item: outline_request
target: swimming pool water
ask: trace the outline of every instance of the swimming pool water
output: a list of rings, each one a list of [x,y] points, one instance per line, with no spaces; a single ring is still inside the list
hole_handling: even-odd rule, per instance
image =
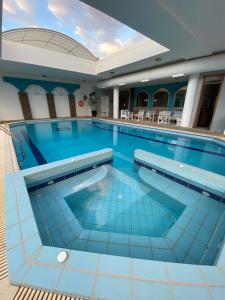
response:
[[[12,125],[11,130],[20,140],[25,151],[26,156],[24,159],[21,154],[21,148],[18,142],[14,141],[18,159],[20,163],[20,168],[23,169],[50,162],[93,151],[108,147],[114,149],[114,166],[120,170],[132,176],[133,170],[133,158],[135,149],[141,149],[155,153],[159,155],[220,174],[225,176],[225,147],[224,143],[214,139],[198,137],[187,134],[170,133],[165,131],[152,129],[150,130],[129,126],[119,125],[100,121],[84,120],[76,121],[42,122]]]

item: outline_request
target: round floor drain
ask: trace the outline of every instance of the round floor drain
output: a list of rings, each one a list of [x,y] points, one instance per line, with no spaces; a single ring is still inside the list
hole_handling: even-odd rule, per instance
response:
[[[65,251],[60,252],[57,256],[57,261],[60,263],[64,262],[64,260],[65,262],[68,256],[68,253]]]

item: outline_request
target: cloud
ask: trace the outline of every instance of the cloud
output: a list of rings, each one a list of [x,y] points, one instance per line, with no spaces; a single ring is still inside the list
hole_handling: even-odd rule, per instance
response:
[[[58,22],[67,26],[72,26],[75,34],[74,38],[78,38],[81,43],[94,52],[97,56],[102,57],[108,56],[136,43],[143,41],[145,37],[123,24],[103,13],[77,0],[48,0],[48,10],[56,17]]]
[[[5,17],[12,21],[21,24],[21,26],[34,26],[35,11],[34,6],[34,2],[36,1],[22,0],[4,0],[3,3],[3,22]]]

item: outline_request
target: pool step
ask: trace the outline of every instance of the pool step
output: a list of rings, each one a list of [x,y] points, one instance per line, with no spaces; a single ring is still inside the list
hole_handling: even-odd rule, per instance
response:
[[[170,159],[148,152],[143,150],[137,149],[134,154],[134,158],[136,166],[141,166],[146,168],[167,178],[176,182],[192,189],[204,195],[204,196],[208,196],[218,201],[225,203],[225,176],[224,176],[211,172],[183,163]]]

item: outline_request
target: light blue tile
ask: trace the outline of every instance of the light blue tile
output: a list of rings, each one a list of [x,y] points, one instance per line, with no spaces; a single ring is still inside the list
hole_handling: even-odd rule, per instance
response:
[[[153,259],[161,261],[176,262],[177,262],[176,256],[174,255],[173,251],[168,249],[152,248]]]
[[[54,289],[56,288],[56,285],[59,280],[61,272],[62,272],[61,269],[51,268],[42,266],[34,265],[33,265],[25,277],[23,281],[23,284],[31,285],[31,286],[39,288]]]
[[[20,244],[9,250],[8,249],[7,254],[8,268],[9,274],[14,273],[24,264],[25,264],[25,259],[22,245]]]
[[[66,293],[71,294],[82,297],[91,297],[92,295],[94,285],[95,281],[95,276],[93,275],[77,272],[64,271],[64,272],[60,281],[58,288],[61,293]]]
[[[198,266],[194,265],[182,264],[169,264],[168,262],[167,267],[169,275],[169,278],[172,280],[180,282],[191,282],[196,284],[199,283],[204,283],[204,280],[202,276]]]
[[[135,283],[135,299],[140,300],[138,299],[145,300],[167,300],[171,299],[168,289],[167,285],[160,284],[156,283],[139,281],[136,280]]]
[[[83,251],[86,251],[87,245],[87,240],[83,239],[76,239],[72,241],[71,241],[69,245],[68,245],[70,248],[71,249]]]
[[[208,292],[208,288],[207,287],[189,286],[173,285],[175,286],[170,286],[172,289],[174,297],[173,299],[178,300],[188,300],[192,299],[205,300],[210,300],[211,298]]]
[[[6,227],[8,228],[12,226],[17,224],[18,222],[18,217],[16,208],[13,210],[7,211],[5,214],[6,223]]]
[[[154,260],[148,261],[140,259],[135,259],[134,261],[133,259],[134,265],[134,274],[137,278],[142,279],[152,280],[150,279],[158,280],[168,280],[166,273],[165,267],[165,263],[164,262],[152,261]]]
[[[36,224],[34,218],[31,218],[27,220],[22,222],[21,224],[22,234],[23,239],[25,240],[35,235],[38,235],[38,232]]]
[[[95,297],[97,298],[111,300],[125,299],[127,300],[132,299],[132,292],[131,294],[132,287],[131,280],[122,278],[118,278],[108,277],[98,276],[97,278],[95,290]]]
[[[33,237],[32,238],[27,240],[27,241],[24,242],[24,247],[27,258],[28,257],[32,256],[34,253],[35,252],[42,246],[41,241],[39,236],[38,235]]]
[[[225,285],[225,274],[216,267],[214,266],[201,266],[200,268],[203,274],[203,276],[206,282],[211,285],[215,284],[216,285]]]
[[[20,227],[19,224],[18,224],[11,227],[6,230],[6,241],[7,249],[9,249],[20,243],[21,241]]]
[[[225,294],[225,288],[219,287],[212,287],[211,286],[210,291],[212,295],[213,300],[224,300]]]
[[[104,232],[96,231],[91,230],[90,232],[89,239],[90,240],[102,242],[108,242],[109,238],[109,234],[108,232]]]
[[[95,272],[97,268],[98,258],[99,260],[99,255],[92,253],[77,251],[71,251],[68,259],[66,265],[72,268],[78,269],[81,270],[86,270]]]
[[[19,268],[17,272],[13,273],[10,274],[10,283],[18,285],[21,285],[23,280],[25,276],[29,270],[30,269],[30,265],[27,263],[24,264]]]
[[[57,255],[62,251],[66,251],[68,254],[69,256],[70,251],[66,249],[64,249],[52,247],[43,246],[35,259],[36,262],[41,262],[39,263],[46,264],[56,266],[60,268],[64,266],[66,264],[64,263],[58,263],[57,260]]]
[[[105,273],[113,274],[118,275],[124,275],[131,276],[131,259],[127,258],[120,257],[116,257],[109,255],[101,255],[100,257],[99,270],[100,272]]]
[[[151,237],[150,239],[150,243],[151,247],[159,248],[163,248],[168,249],[169,247],[169,246],[165,239],[163,238]]]

